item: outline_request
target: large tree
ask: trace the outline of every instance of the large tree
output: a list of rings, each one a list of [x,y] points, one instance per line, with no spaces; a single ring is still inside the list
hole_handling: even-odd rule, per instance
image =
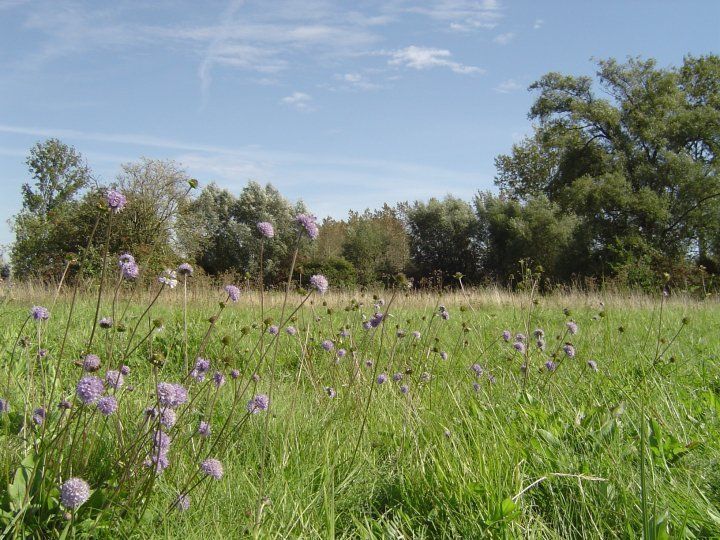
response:
[[[717,154],[720,143],[720,57],[711,55],[702,57],[687,57],[680,68],[659,68],[653,60],[631,59],[624,64],[613,60],[599,61],[596,85],[591,78],[549,73],[529,87],[538,94],[528,117],[536,122],[535,133],[513,147],[511,154],[497,157],[497,183],[504,194],[521,202],[542,194],[567,213],[577,215],[582,224],[577,229],[578,241],[585,247],[576,259],[575,271],[592,274],[619,272],[622,267],[643,262],[658,269],[692,257],[717,260],[720,195]]]

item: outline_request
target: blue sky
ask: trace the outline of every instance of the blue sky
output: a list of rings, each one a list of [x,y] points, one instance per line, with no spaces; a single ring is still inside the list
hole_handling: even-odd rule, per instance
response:
[[[27,180],[25,157],[32,144],[52,135],[80,149],[99,180],[112,181],[122,163],[145,157],[175,159],[203,184],[213,181],[238,193],[249,179],[273,183],[290,199],[302,198],[317,215],[342,217],[349,210],[452,193],[469,199],[477,190],[493,188],[494,159],[532,129],[526,115],[533,97],[525,88],[547,71],[592,75],[596,68],[591,58],[655,57],[661,66],[678,65],[686,53],[703,54],[720,51],[720,1],[622,1],[398,0],[345,2],[320,0],[206,1],[120,1],[0,0],[0,244],[12,240],[6,221],[20,209],[20,185]]]

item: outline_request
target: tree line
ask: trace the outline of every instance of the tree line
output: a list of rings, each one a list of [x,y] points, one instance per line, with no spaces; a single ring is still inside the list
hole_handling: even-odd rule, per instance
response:
[[[319,241],[302,249],[299,264],[301,274],[324,273],[336,286],[373,286],[404,272],[419,286],[449,284],[459,272],[467,283],[517,283],[520,267],[543,273],[546,284],[569,283],[583,284],[609,280],[630,286],[655,287],[666,272],[685,283],[707,285],[720,271],[720,182],[717,157],[720,141],[720,56],[687,56],[680,67],[659,68],[653,59],[599,60],[596,78],[549,73],[529,87],[537,95],[529,112],[534,132],[495,160],[497,193],[482,190],[470,202],[451,196],[350,213],[346,219],[324,219]],[[280,281],[295,242],[291,224],[296,213],[312,211],[301,202],[291,203],[273,186],[250,181],[237,195],[212,183],[200,189],[177,162],[145,159],[124,165],[112,185],[128,196],[127,211],[118,216],[108,241],[113,252],[128,250],[139,256],[152,254],[157,264],[190,259],[208,274],[257,272],[260,240],[254,225],[260,221],[274,222],[278,236],[263,249],[266,283]],[[23,208],[12,222],[15,238],[11,251],[12,271],[17,278],[51,280],[76,267],[68,264],[107,217],[96,218],[98,202],[109,187],[98,182],[78,151],[58,140],[52,139],[34,145],[27,160],[31,180],[22,187]],[[100,269],[104,238],[92,242],[82,271],[92,273]]]

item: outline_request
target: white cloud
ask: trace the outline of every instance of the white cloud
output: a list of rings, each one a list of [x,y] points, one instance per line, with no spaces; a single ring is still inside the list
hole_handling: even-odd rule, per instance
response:
[[[405,11],[420,14],[447,23],[452,30],[459,31],[469,31],[479,29],[490,29],[495,28],[502,16],[500,3],[496,0],[436,0],[432,2],[426,2],[427,5],[417,5],[405,7]]]
[[[522,86],[512,79],[507,79],[494,88],[495,91],[499,93],[508,93],[522,89]]]
[[[280,100],[282,104],[292,107],[299,111],[306,112],[312,110],[312,97],[305,93],[296,91],[289,96],[284,97]]]
[[[515,35],[514,33],[510,32],[506,33],[505,33],[497,35],[493,40],[494,42],[499,44],[501,45],[505,45],[509,43],[514,39]]]
[[[415,46],[413,45],[390,53],[391,59],[387,62],[391,65],[401,66],[418,70],[423,70],[438,67],[443,67],[451,69],[455,73],[463,74],[484,73],[483,69],[474,66],[466,65],[451,60],[451,54],[449,50]]]
[[[381,89],[381,85],[368,81],[366,77],[359,73],[355,72],[349,72],[351,73],[337,74],[335,75],[335,79],[343,83],[339,89],[354,90],[362,90],[367,91]],[[336,90],[338,88],[330,87],[331,89]]]
[[[533,25],[533,28],[537,30],[538,29],[539,29],[543,26],[544,22],[544,20],[542,19],[536,19]]]

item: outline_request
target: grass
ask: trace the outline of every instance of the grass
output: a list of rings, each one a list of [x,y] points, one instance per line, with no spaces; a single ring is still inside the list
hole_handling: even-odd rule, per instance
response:
[[[230,411],[234,385],[247,382],[258,359],[256,345],[263,334],[260,350],[273,347],[272,337],[263,331],[262,318],[278,321],[282,297],[270,294],[262,317],[256,296],[224,309],[202,355],[217,365],[239,369],[243,375],[190,407],[176,438],[192,441],[157,480],[140,524],[129,518],[102,521],[89,537],[186,538],[607,538],[649,537],[708,538],[720,536],[720,369],[719,310],[716,302],[636,297],[568,295],[540,298],[535,306],[528,295],[473,291],[468,294],[392,296],[386,291],[388,318],[375,330],[362,330],[362,317],[374,313],[370,294],[314,296],[296,313],[297,337],[280,333],[270,415],[251,415],[241,427],[228,433],[217,456],[226,467],[220,482],[204,481],[192,494],[193,503],[186,513],[167,509],[180,486],[196,471],[201,442],[190,437],[200,417],[209,417],[216,434]],[[181,287],[162,296],[137,334],[142,336],[156,318],[163,324],[126,362],[133,370],[126,382],[136,389],[122,394],[117,420],[130,427],[146,406],[156,380],[182,380],[183,338]],[[69,297],[35,290],[7,301],[0,316],[4,368],[0,376],[0,396],[22,405],[21,387],[36,336],[33,324],[24,328],[28,346],[11,353],[30,304],[53,306],[42,340],[50,363],[58,354],[70,305]],[[62,396],[71,396],[81,370],[72,363],[82,355],[93,324],[94,295],[87,291],[77,302],[61,369]],[[94,420],[87,427],[94,440],[74,462],[91,485],[116,463],[118,449],[113,421]],[[204,289],[193,293],[189,303],[189,350],[198,350],[221,295]],[[26,451],[6,417],[0,436],[5,451],[0,459],[0,481],[8,485]],[[270,392],[272,373],[269,353],[247,395]],[[499,337],[504,329],[530,336],[526,358]],[[113,331],[102,330],[93,349],[103,358],[107,353]],[[319,347],[325,338],[350,352],[341,360]],[[532,333],[538,327],[546,330],[546,353],[536,350]],[[379,373],[403,373],[403,382],[373,383]],[[145,309],[140,302],[129,309],[128,329]],[[577,351],[575,358],[565,358],[561,346],[570,340]],[[556,351],[557,370],[548,372],[543,363]],[[447,322],[436,316],[439,302],[451,313]],[[565,322],[577,321],[579,334],[567,335]],[[161,352],[163,366],[155,369],[148,360]],[[485,369],[480,379],[468,368],[476,362]],[[338,395],[331,400],[324,387],[333,387]],[[587,367],[590,359],[597,361],[598,373]],[[349,338],[337,336],[343,327],[349,327]],[[422,372],[432,373],[430,382],[421,382]],[[525,376],[519,369],[525,360],[530,365]],[[400,384],[408,384],[409,394],[400,393]],[[291,298],[293,309],[303,297]],[[105,300],[100,315],[110,307]]]

